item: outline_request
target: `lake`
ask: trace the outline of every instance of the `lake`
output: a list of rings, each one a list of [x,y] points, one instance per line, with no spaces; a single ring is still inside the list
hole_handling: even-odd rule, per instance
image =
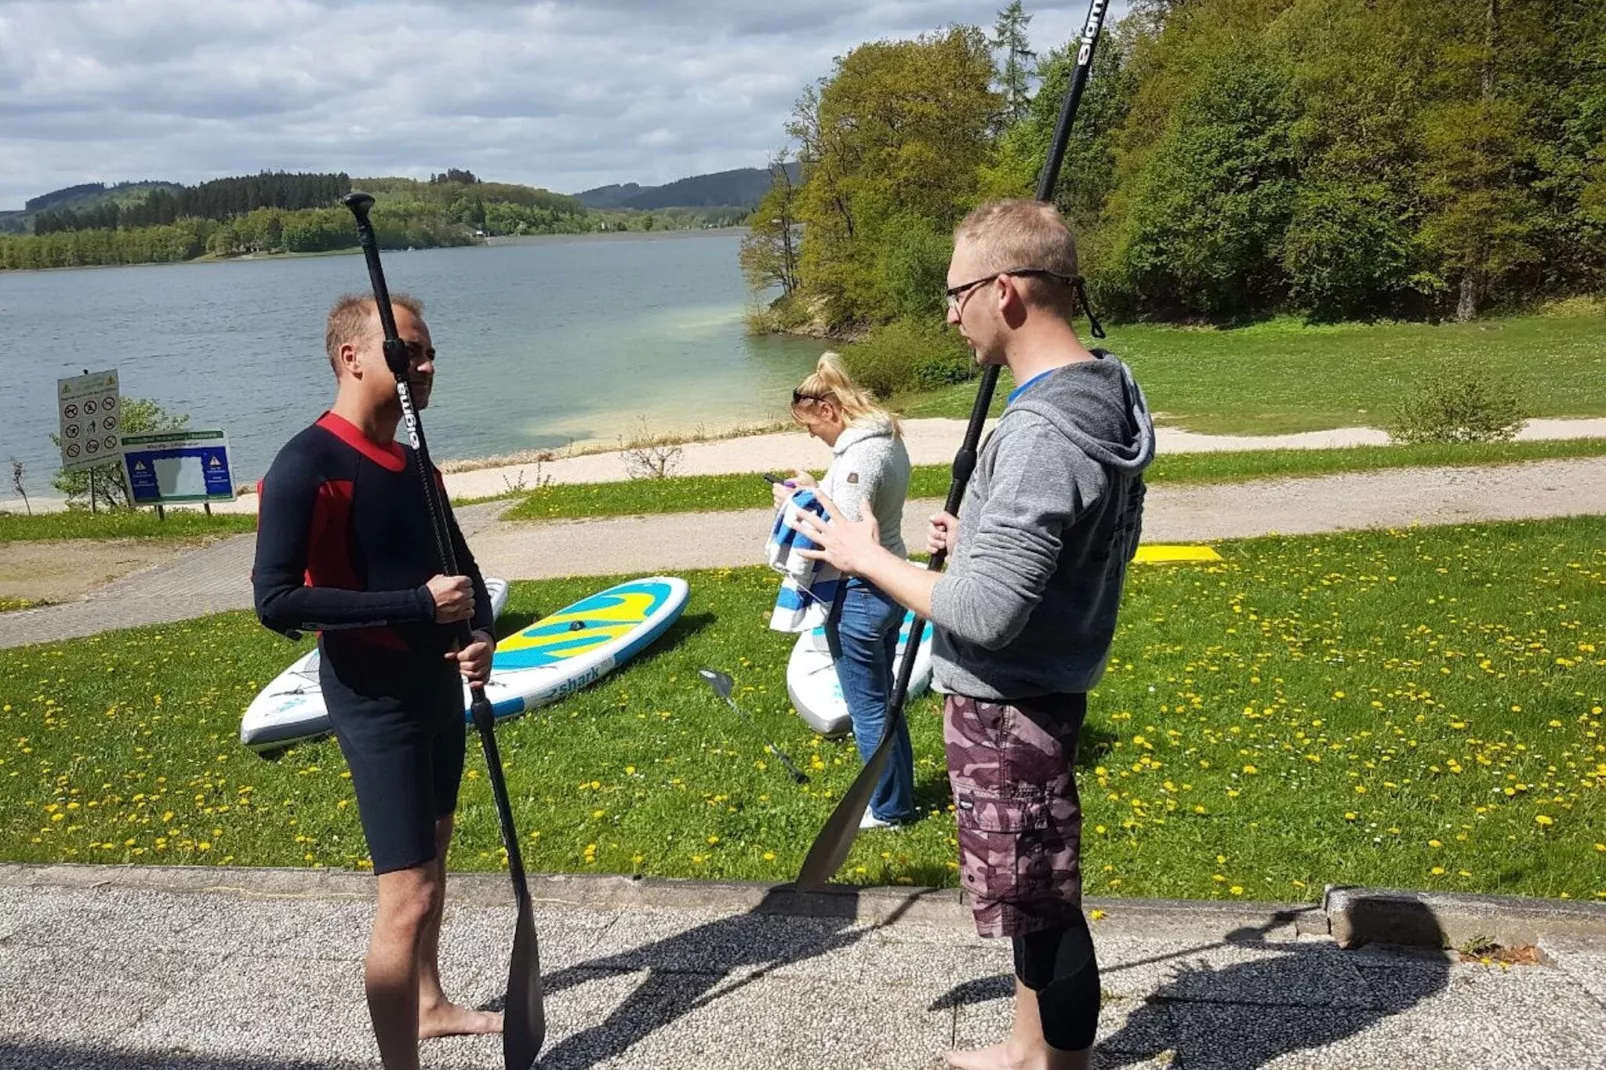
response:
[[[809,340],[747,337],[743,323],[749,297],[737,263],[740,232],[720,231],[543,238],[488,246],[384,254],[390,288],[421,296],[439,354],[436,389],[424,423],[437,461],[619,440],[645,425],[652,433],[721,429],[784,418],[791,388],[809,370],[825,344]],[[339,256],[0,274],[0,382],[4,383],[0,460],[6,464],[0,498],[11,497],[9,459],[25,462],[28,493],[55,497],[48,482],[60,459],[48,436],[56,430],[55,380],[83,372],[118,368],[123,396],[149,398],[190,417],[190,428],[222,428],[228,433],[236,484],[261,477],[281,443],[328,408],[335,387],[322,343],[325,313],[339,293],[368,289],[362,257]]]

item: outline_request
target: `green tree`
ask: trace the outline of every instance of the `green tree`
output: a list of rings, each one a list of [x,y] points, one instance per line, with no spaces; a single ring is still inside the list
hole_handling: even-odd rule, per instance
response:
[[[1318,320],[1364,317],[1378,312],[1419,313],[1444,287],[1420,235],[1423,207],[1417,172],[1421,151],[1422,83],[1434,66],[1432,55],[1413,34],[1398,0],[1302,0],[1282,16],[1271,32],[1273,43],[1286,58],[1297,118],[1293,133],[1300,182],[1280,255],[1291,303]]]
[[[748,233],[742,240],[738,256],[745,280],[752,291],[758,292],[780,287],[782,300],[791,297],[798,286],[797,186],[793,183],[786,153],[781,152],[770,161],[771,186],[747,221]]]
[[[1094,53],[1093,66],[1068,143],[1053,198],[1086,252],[1095,244],[1088,239],[1100,228],[1107,201],[1117,186],[1117,138],[1130,110],[1135,83],[1130,70],[1131,34],[1124,24],[1106,33]],[[1039,68],[1042,83],[1024,118],[1010,127],[999,140],[993,163],[982,168],[982,193],[986,198],[1035,196],[1040,174],[1050,149],[1064,97],[1073,74],[1079,43],[1077,38],[1048,52]]]
[[[1022,0],[1012,0],[1009,5],[997,13],[994,37],[989,42],[994,50],[1002,53],[1002,61],[999,68],[999,87],[1003,97],[1002,123],[1006,125],[1018,122],[1026,117],[1031,103],[1030,83],[1036,54],[1030,50],[1027,32],[1032,16],[1024,12]]]
[[[58,471],[52,479],[52,486],[65,495],[69,508],[86,508],[90,506],[90,489],[93,484],[95,506],[110,509],[132,508],[131,496],[123,467],[119,462],[71,471]],[[181,430],[188,425],[189,416],[170,413],[154,400],[124,397],[121,402],[122,434],[152,433]],[[51,440],[59,449],[60,436],[52,433]]]
[[[1284,81],[1271,58],[1244,48],[1235,56],[1221,54],[1208,60],[1187,100],[1173,111],[1155,151],[1132,185],[1131,206],[1115,249],[1114,278],[1106,288],[1119,308],[1167,316],[1229,318],[1277,305],[1287,287],[1277,256],[1297,198],[1292,134],[1293,112]]]
[[[805,228],[799,274],[806,294],[819,299],[826,320],[834,327],[885,321],[897,312],[882,272],[885,245],[895,228],[919,219],[938,231],[948,231],[978,198],[980,168],[991,152],[989,132],[1001,98],[990,88],[995,73],[985,36],[975,27],[958,27],[911,41],[877,42],[860,46],[838,60],[832,75],[804,92],[787,130],[800,147],[804,182],[797,215]]]
[[[1469,4],[1429,4],[1436,16],[1434,28],[1443,37],[1440,82],[1448,88],[1443,99],[1425,114],[1422,186],[1431,206],[1422,237],[1437,254],[1447,277],[1454,280],[1457,288],[1456,318],[1464,321],[1474,317],[1496,286],[1513,270],[1539,259],[1539,251],[1531,242],[1536,202],[1517,177],[1518,168],[1532,155],[1526,135],[1527,116],[1522,103],[1503,90],[1501,72],[1504,41],[1500,0],[1482,0],[1475,12]]]

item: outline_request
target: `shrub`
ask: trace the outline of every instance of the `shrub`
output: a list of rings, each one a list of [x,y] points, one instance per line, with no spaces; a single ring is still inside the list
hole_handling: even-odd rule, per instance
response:
[[[974,367],[969,349],[955,332],[905,319],[896,321],[874,330],[863,340],[847,347],[844,356],[848,369],[858,383],[883,399],[914,390],[927,390],[966,380],[974,375]]]
[[[621,455],[628,477],[633,480],[644,479],[666,479],[673,475],[683,459],[683,451],[676,436],[653,434],[649,430],[643,416],[639,421],[638,432],[627,441],[621,437]]]
[[[1393,439],[1402,443],[1458,443],[1510,441],[1524,425],[1519,392],[1510,382],[1473,369],[1461,369],[1424,379],[1403,399],[1388,430]]]

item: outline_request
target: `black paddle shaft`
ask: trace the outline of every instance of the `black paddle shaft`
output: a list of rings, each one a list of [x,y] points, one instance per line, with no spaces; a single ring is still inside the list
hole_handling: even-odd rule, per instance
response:
[[[510,969],[504,1029],[504,1059],[507,1070],[529,1070],[544,1043],[545,1018],[531,903],[519,844],[494,731],[495,717],[481,681],[470,683],[472,713],[485,757],[519,914]],[[397,394],[444,574],[458,576],[458,565],[448,522],[450,503],[434,475],[422,424],[412,399],[408,347],[400,338],[369,212],[375,200],[369,193],[352,192],[341,200],[355,218],[383,333],[383,352],[388,369],[395,378]],[[462,621],[458,628],[463,644],[473,642],[470,624]]]
[[[877,747],[814,841],[802,866],[795,884],[802,890],[817,890],[831,880],[846,859],[856,835],[860,819],[890,759],[891,744],[901,728],[915,664],[925,628],[925,620],[915,618],[888,704],[888,715]],[[1082,35],[1073,76],[1063,101],[1051,147],[1038,180],[1037,201],[1051,202],[1068,143],[1069,134],[1089,78],[1094,50],[1106,14],[1107,0],[1092,0]],[[957,516],[977,462],[979,446],[1001,370],[999,365],[985,366],[964,438],[952,466],[952,480],[944,506],[947,514]],[[932,555],[927,569],[940,572],[946,561],[946,549]]]

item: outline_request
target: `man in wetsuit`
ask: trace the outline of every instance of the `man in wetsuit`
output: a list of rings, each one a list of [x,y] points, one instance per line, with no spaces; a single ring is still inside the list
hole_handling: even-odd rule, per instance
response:
[[[320,682],[335,734],[349,766],[378,885],[378,907],[364,975],[370,1013],[385,1070],[417,1070],[420,1038],[501,1031],[501,1016],[457,1007],[442,992],[437,959],[447,852],[465,753],[464,679],[487,679],[494,645],[491,604],[481,575],[454,521],[449,526],[462,576],[441,576],[439,554],[413,452],[394,438],[402,414],[393,376],[385,362],[376,304],[370,296],[346,296],[337,301],[327,321],[326,350],[338,385],[334,407],[283,447],[260,487],[257,551],[253,573],[256,612],[266,627],[293,636],[306,630],[320,632]],[[409,351],[412,397],[419,410],[428,404],[436,356],[419,301],[404,295],[392,296],[397,328]],[[463,621],[471,622],[473,641],[463,646],[457,639]]]

